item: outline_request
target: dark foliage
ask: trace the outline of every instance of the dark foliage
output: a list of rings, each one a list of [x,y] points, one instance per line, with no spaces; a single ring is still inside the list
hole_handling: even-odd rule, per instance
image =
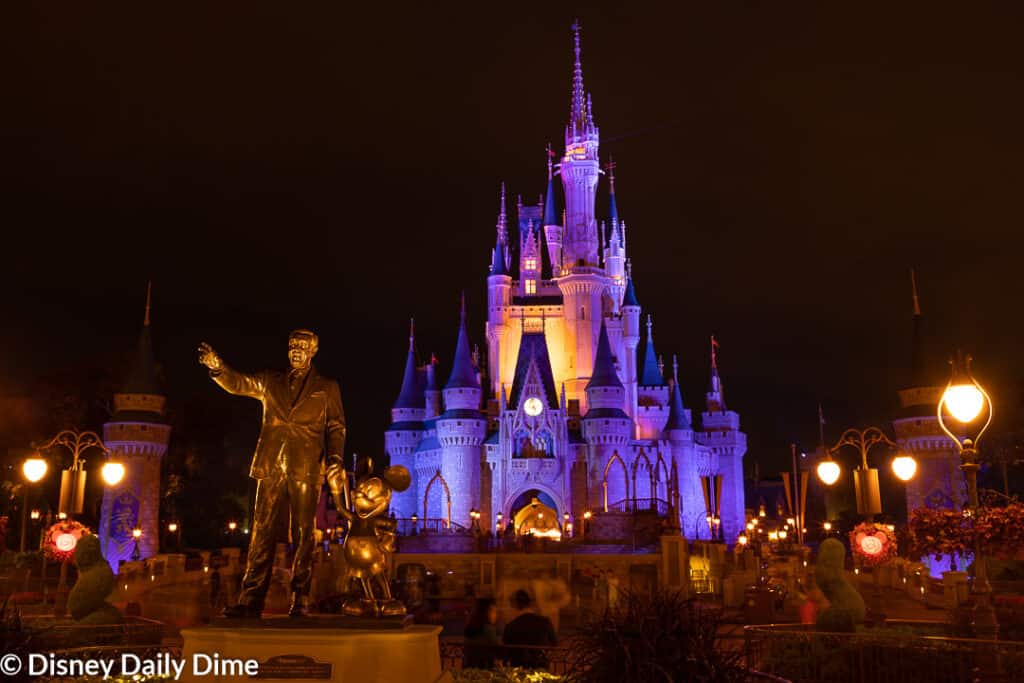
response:
[[[622,597],[619,605],[583,628],[570,645],[569,681],[591,683],[615,682],[619,683],[667,681],[692,681],[706,683],[726,683],[746,680],[740,653],[724,651],[715,645],[719,620],[717,613],[703,609],[677,592],[663,592],[647,595],[626,592]]]

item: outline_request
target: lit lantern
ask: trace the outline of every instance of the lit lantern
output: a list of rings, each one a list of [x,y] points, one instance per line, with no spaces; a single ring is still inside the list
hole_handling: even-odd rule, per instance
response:
[[[838,481],[841,471],[839,464],[832,460],[827,460],[820,463],[817,467],[817,474],[819,478],[825,485],[830,486]]]
[[[906,455],[901,455],[893,459],[892,464],[892,469],[897,478],[905,482],[909,481],[915,476],[917,468],[917,463],[913,457]]]
[[[126,470],[125,466],[121,463],[115,462],[106,462],[101,469],[101,476],[104,482],[110,486],[115,486],[121,482],[125,476]]]
[[[44,459],[38,458],[28,458],[23,464],[22,470],[25,477],[30,483],[35,483],[41,480],[46,474],[48,468],[47,463]]]
[[[748,537],[745,535],[741,535],[737,538],[738,542],[741,546],[746,546],[748,543]]]
[[[962,423],[970,423],[976,419],[984,406],[984,397],[981,391],[973,384],[956,384],[948,387],[944,394],[944,402],[953,417]]]

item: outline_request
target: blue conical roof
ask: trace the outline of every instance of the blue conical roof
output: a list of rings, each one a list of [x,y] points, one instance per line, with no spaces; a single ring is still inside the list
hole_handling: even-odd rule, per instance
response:
[[[640,305],[637,299],[632,278],[627,279],[627,285],[623,297],[622,306],[632,306],[639,307]]]
[[[594,363],[593,375],[587,385],[588,389],[592,387],[623,387],[615,368],[615,359],[612,353],[605,324],[602,320],[598,345]]]
[[[619,217],[615,193],[613,187],[610,194],[609,205],[609,221],[613,226],[619,222]]]
[[[666,430],[681,429],[690,429],[691,427],[685,411],[681,395],[680,385],[677,379],[673,383],[672,394],[670,402],[670,411],[668,421],[666,426]]]
[[[549,177],[546,195],[543,221],[543,225],[559,225],[559,215],[557,197],[553,177]]]
[[[490,275],[508,275],[508,270],[505,263],[505,245],[501,243],[500,238],[496,242],[496,244],[492,253],[492,262],[490,271]]]
[[[418,378],[412,335],[410,333],[410,341],[400,394],[393,407],[397,409],[410,409],[423,408],[425,404],[425,399],[422,392],[422,385]]]
[[[463,304],[460,320],[460,325],[451,374],[444,389],[467,388],[480,388],[472,361],[472,356],[466,331],[465,318],[465,308]]]
[[[648,331],[645,353],[640,382],[640,386],[665,386],[665,381],[660,368],[659,368],[653,340],[652,327],[649,315],[647,327]]]

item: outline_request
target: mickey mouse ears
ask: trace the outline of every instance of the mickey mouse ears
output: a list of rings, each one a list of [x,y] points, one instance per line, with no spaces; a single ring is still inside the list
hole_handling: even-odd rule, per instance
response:
[[[411,484],[411,475],[406,467],[398,465],[386,468],[380,476],[382,480],[390,486],[392,490],[399,492],[405,491]]]

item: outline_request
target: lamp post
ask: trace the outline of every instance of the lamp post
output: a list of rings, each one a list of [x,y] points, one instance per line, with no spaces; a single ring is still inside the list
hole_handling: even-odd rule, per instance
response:
[[[130,558],[134,561],[137,561],[141,559],[141,555],[139,543],[142,534],[142,530],[136,526],[132,531],[132,535],[134,542],[134,547]]]
[[[48,467],[46,461],[40,458],[28,458],[23,464],[22,469],[25,480],[23,502],[21,514],[21,525],[20,552],[25,552],[26,545],[25,541],[27,532],[27,526],[30,485],[39,482],[46,474]],[[34,511],[33,519],[38,519],[38,514]]]
[[[861,455],[861,465],[853,471],[858,514],[863,515],[870,521],[881,511],[878,470],[868,466],[868,453],[875,445],[884,444],[898,449],[897,444],[880,429],[876,427],[869,427],[863,430],[852,428],[845,431],[834,445],[826,450],[826,460],[818,464],[817,471],[819,478],[827,487],[838,481],[841,471],[839,464],[833,460],[833,455],[844,447],[855,447]],[[897,477],[905,482],[911,480],[916,473],[916,462],[910,455],[898,455],[893,462],[893,470]]]
[[[994,409],[990,396],[970,374],[971,357],[958,352],[951,362],[952,370],[950,379],[937,406],[937,416],[939,425],[945,433],[957,446],[968,489],[968,502],[972,526],[976,522],[980,508],[977,487],[978,458],[977,443],[992,421]],[[993,640],[997,638],[999,627],[996,614],[991,602],[991,586],[988,579],[986,560],[982,553],[980,541],[974,534],[975,576],[972,592],[975,598],[974,619],[976,637]],[[981,417],[985,417],[984,423],[971,436],[966,434],[967,430],[978,424]],[[959,436],[946,425],[949,417],[958,422],[957,429]]]
[[[81,431],[70,429],[59,432],[45,444],[35,447],[39,451],[45,451],[57,446],[65,448],[72,453],[72,464],[70,468],[62,471],[58,511],[67,516],[81,514],[83,507],[86,478],[84,453],[91,449],[99,449],[109,457],[110,451],[106,447],[99,435],[92,431]],[[119,463],[109,462],[103,466],[102,475],[106,484],[113,486],[120,482],[125,473],[124,466]]]

